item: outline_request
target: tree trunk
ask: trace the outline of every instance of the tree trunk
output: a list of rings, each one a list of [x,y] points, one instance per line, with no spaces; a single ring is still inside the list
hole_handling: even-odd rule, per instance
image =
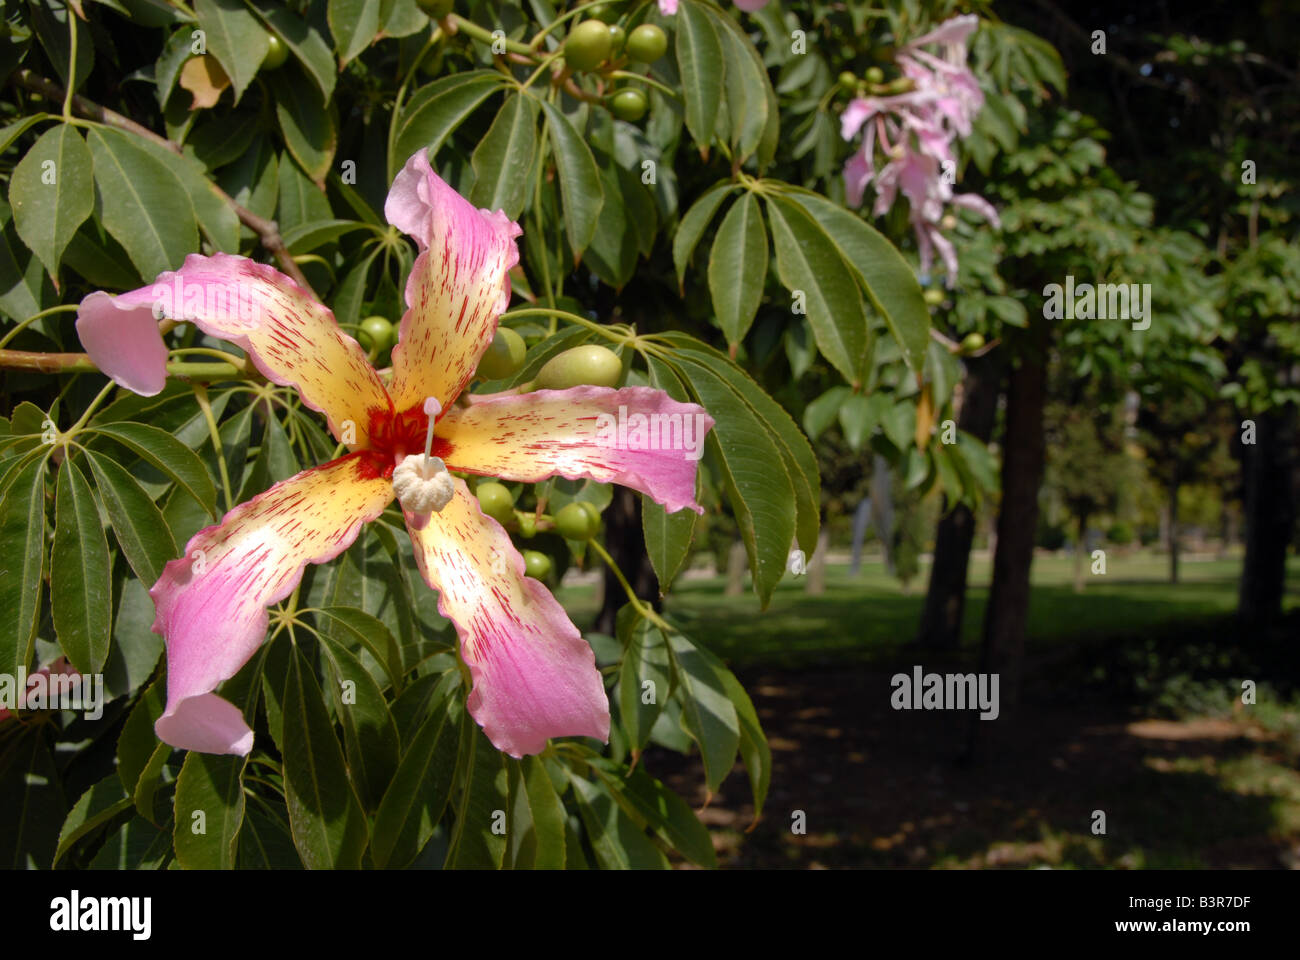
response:
[[[967,505],[959,503],[947,512],[938,523],[928,590],[917,637],[919,646],[935,650],[950,650],[959,647],[963,619],[968,577],[970,553],[974,537],[976,517]],[[958,427],[986,444],[990,440],[996,416],[1001,371],[996,355],[967,359],[963,401],[958,420]]]
[[[1030,576],[1039,511],[1038,498],[1045,462],[1044,409],[1046,386],[1045,335],[1031,330],[1033,340],[1009,375],[996,550],[992,583],[985,615],[983,645],[983,670],[999,673],[1003,701],[1011,706],[1018,702],[1030,590]]]
[[[1073,562],[1073,590],[1076,594],[1084,592],[1085,582],[1083,573],[1086,553],[1086,535],[1088,514],[1079,514],[1076,518],[1076,538]]]
[[[824,523],[819,534],[814,554],[808,564],[805,589],[807,594],[819,596],[825,594],[827,556],[829,549],[829,532]]]
[[[640,495],[625,487],[615,486],[612,501],[603,516],[605,527],[604,543],[613,560],[618,564],[638,597],[651,603],[656,610],[662,609],[658,581],[646,549],[642,525]],[[605,568],[603,578],[603,596],[601,608],[595,622],[595,630],[612,636],[616,633],[616,613],[627,601],[626,592],[611,569]]]
[[[1170,486],[1168,510],[1169,518],[1169,540],[1168,544],[1170,567],[1170,583],[1175,584],[1179,583],[1179,551],[1180,547],[1178,506],[1179,484],[1176,479]]]
[[[743,593],[744,579],[747,563],[747,555],[743,541],[739,540],[734,541],[728,554],[727,573],[726,596],[738,596]]]
[[[1246,547],[1240,588],[1238,614],[1246,623],[1265,624],[1281,617],[1285,578],[1286,551],[1292,536],[1296,510],[1294,484],[1296,428],[1294,406],[1287,407],[1255,416],[1256,430],[1255,443],[1242,446],[1242,460],[1244,495],[1243,516]]]

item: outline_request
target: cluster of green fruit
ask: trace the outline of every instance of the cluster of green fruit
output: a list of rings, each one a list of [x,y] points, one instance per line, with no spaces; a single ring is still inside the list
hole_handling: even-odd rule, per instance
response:
[[[667,51],[667,36],[661,28],[652,24],[640,24],[628,34],[617,24],[609,24],[597,19],[588,19],[578,24],[570,31],[563,48],[565,62],[569,69],[582,72],[590,72],[624,54],[632,60],[648,64],[659,60]],[[647,99],[643,91],[634,87],[623,87],[613,93],[609,99],[609,108],[616,117],[627,122],[635,122],[643,117],[647,109]]]
[[[590,540],[599,531],[601,520],[600,510],[595,504],[585,501],[575,500],[565,505],[552,516],[531,511],[516,509],[513,495],[508,487],[496,481],[478,482],[475,492],[482,512],[524,539],[532,539],[539,531],[552,530],[565,540],[584,542]],[[555,567],[551,556],[541,550],[525,549],[521,551],[525,563],[526,575],[541,580],[546,579]]]

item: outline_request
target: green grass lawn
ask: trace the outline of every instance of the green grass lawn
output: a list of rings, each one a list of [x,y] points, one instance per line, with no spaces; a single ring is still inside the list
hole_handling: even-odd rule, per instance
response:
[[[906,592],[878,561],[865,563],[857,576],[851,576],[846,565],[828,567],[826,594],[812,597],[805,592],[805,578],[789,576],[780,584],[767,611],[761,611],[751,591],[737,597],[723,596],[724,579],[679,580],[671,593],[666,609],[687,627],[687,634],[736,666],[800,666],[843,661],[890,661],[914,639],[929,574],[925,566]],[[1106,576],[1089,576],[1082,594],[1072,590],[1072,560],[1064,556],[1037,556],[1033,568],[1028,640],[1030,653],[1071,641],[1097,639],[1116,634],[1138,634],[1154,626],[1226,615],[1236,608],[1240,558],[1182,563],[1180,584],[1169,584],[1167,559],[1161,555],[1142,553],[1126,556],[1110,555]],[[963,637],[963,648],[972,653],[978,646],[990,578],[990,563],[978,554],[972,560]],[[593,587],[565,587],[556,593],[581,627],[589,625],[597,609]],[[1300,607],[1300,558],[1291,559],[1289,604]]]

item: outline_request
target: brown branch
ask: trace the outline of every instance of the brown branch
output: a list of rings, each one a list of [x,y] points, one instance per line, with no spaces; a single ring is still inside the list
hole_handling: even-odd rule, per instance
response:
[[[98,369],[87,353],[51,353],[0,349],[0,369],[30,370],[45,373],[94,372]]]
[[[264,248],[273,254],[283,271],[315,298],[319,298],[285,246],[276,221],[260,217],[239,204],[215,184],[208,181],[216,194],[228,204],[243,224],[257,233]],[[183,155],[180,145],[156,133],[128,118],[74,93],[71,104],[75,112],[84,117],[110,127],[137,135],[177,155]],[[26,69],[14,71],[11,80],[14,84],[36,93],[56,103],[61,103],[65,95],[64,89],[57,84]]]

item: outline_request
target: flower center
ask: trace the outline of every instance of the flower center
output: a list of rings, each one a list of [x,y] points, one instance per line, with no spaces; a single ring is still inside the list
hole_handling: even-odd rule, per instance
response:
[[[428,397],[421,407],[427,424],[423,453],[396,454],[397,461],[391,476],[394,491],[404,511],[418,528],[424,527],[432,513],[440,511],[451,501],[455,493],[454,480],[442,459],[431,455],[436,420],[442,409],[440,402],[436,398]]]
[[[438,416],[426,414],[420,404],[399,413],[389,409],[371,410],[369,422],[369,438],[362,462],[366,476],[392,479],[395,469],[405,456],[418,453],[425,445],[429,424]],[[434,436],[428,452],[439,458],[445,458],[453,447],[447,440]]]

